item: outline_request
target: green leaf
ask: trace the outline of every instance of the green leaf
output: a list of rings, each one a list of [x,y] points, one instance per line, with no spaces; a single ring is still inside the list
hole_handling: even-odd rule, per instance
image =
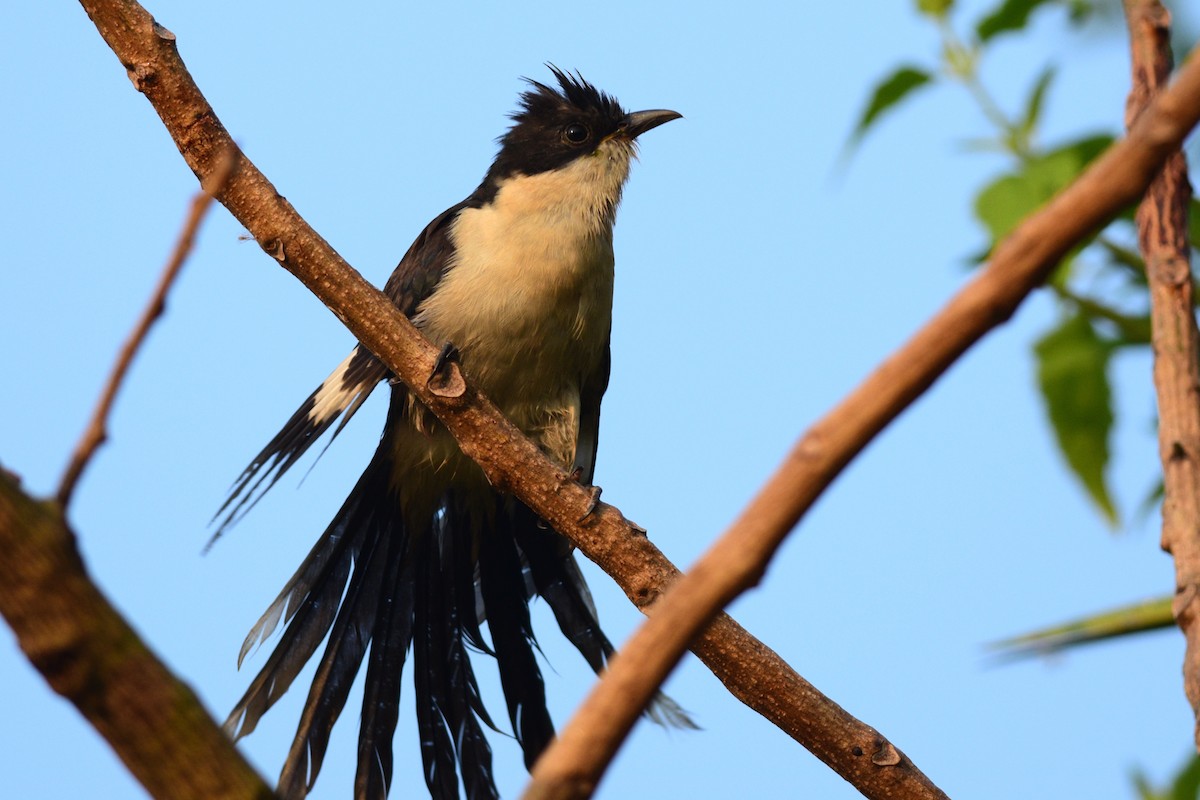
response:
[[[1132,779],[1138,800],[1160,800],[1157,793],[1154,790],[1147,775],[1142,770],[1135,770],[1132,776]]]
[[[1003,176],[985,187],[977,196],[975,202],[975,213],[996,242],[1012,231],[1021,220],[1039,208],[1078,176],[1088,164],[1113,142],[1112,136],[1099,135],[1085,138],[1023,162],[1017,172]]]
[[[1153,512],[1159,509],[1165,494],[1165,487],[1163,482],[1160,478],[1143,499],[1139,506],[1137,513],[1137,517],[1143,522],[1147,521]]]
[[[1088,0],[1069,0],[1068,5],[1068,17],[1070,22],[1077,27],[1082,25],[1098,12],[1097,4]]]
[[[956,143],[960,151],[968,153],[997,153],[1006,154],[1010,152],[1007,141],[1002,137],[975,137],[961,140]]]
[[[1175,625],[1171,609],[1172,597],[1166,597],[1125,606],[993,643],[988,646],[1004,658],[1015,658],[1038,655],[1048,655],[1081,645],[1171,627]]]
[[[1029,16],[1039,6],[1044,4],[1050,0],[1004,0],[1001,4],[977,23],[976,34],[982,44],[1001,33],[1020,30],[1026,26]]]
[[[919,12],[932,17],[939,18],[945,17],[949,12],[953,5],[953,0],[916,0],[916,7]]]
[[[1010,233],[1019,222],[1046,202],[1053,194],[1035,172],[1031,173],[1019,173],[1000,177],[984,188],[975,199],[975,214],[987,229],[994,244]]]
[[[914,91],[927,84],[933,79],[927,71],[911,66],[901,66],[885,78],[876,86],[869,102],[851,137],[851,143],[857,142],[880,115],[897,104]]]
[[[1144,347],[1152,343],[1152,325],[1151,318],[1148,314],[1139,316],[1115,316],[1112,321],[1119,333],[1119,340],[1113,344],[1120,347]]]
[[[1145,263],[1139,252],[1123,245],[1106,236],[1098,238],[1098,243],[1107,255],[1111,263],[1124,269],[1130,276],[1134,277],[1139,285],[1145,286]]]
[[[1027,144],[1030,139],[1039,121],[1046,92],[1055,75],[1055,69],[1052,65],[1045,68],[1035,83],[1027,102],[1024,115],[1019,125],[1019,132]]]
[[[1140,800],[1196,800],[1200,795],[1200,758],[1193,753],[1168,786],[1161,789],[1154,788],[1147,775],[1142,770],[1136,770],[1132,777],[1136,791]]]
[[[1170,788],[1169,797],[1173,800],[1194,800],[1200,796],[1200,759],[1193,755],[1186,766],[1176,776]]]
[[[1059,447],[1070,467],[1109,522],[1115,524],[1118,515],[1103,478],[1109,456],[1109,438],[1113,423],[1113,415],[1107,369],[1113,346],[1099,337],[1085,314],[1077,314],[1042,338],[1035,346],[1039,384]]]
[[[1062,299],[1070,303],[1091,321],[1100,321],[1115,330],[1107,343],[1114,348],[1130,346],[1144,346],[1151,343],[1152,325],[1149,314],[1136,315],[1124,313],[1100,300],[1076,292],[1065,286],[1057,288],[1057,292]]]

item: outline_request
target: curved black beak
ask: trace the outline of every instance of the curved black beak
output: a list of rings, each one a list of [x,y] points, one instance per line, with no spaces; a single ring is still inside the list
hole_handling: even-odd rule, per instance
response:
[[[624,119],[622,129],[631,139],[635,138],[648,131],[665,123],[683,117],[680,113],[672,110],[657,109],[628,113]]]

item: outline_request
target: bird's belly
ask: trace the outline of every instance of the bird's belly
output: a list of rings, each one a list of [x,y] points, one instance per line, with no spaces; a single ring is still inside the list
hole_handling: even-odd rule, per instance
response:
[[[580,422],[581,386],[601,368],[611,324],[612,280],[611,246],[590,251],[574,248],[574,257],[544,269],[522,269],[492,260],[484,270],[462,262],[449,272],[435,293],[413,319],[436,345],[451,343],[458,349],[464,374],[519,428],[563,468],[573,468]],[[461,452],[449,433],[411,400],[407,426],[395,436],[395,456],[414,468],[398,470],[412,481],[419,470],[420,495],[433,498],[447,489],[487,488],[481,470]],[[515,262],[548,264],[543,254],[527,254]]]
[[[477,464],[463,453],[450,433],[407,391],[405,423],[391,433],[396,476],[403,476],[404,485],[397,487],[402,507],[420,517],[430,514],[447,490],[452,488],[468,497],[491,492],[490,484]],[[529,437],[555,462],[567,470],[574,466],[579,432],[581,402],[579,381],[555,373],[549,381],[544,364],[518,364],[509,372],[487,384],[476,380],[471,374],[472,359],[469,353],[462,356],[462,366],[468,380],[477,385],[524,434]],[[537,350],[524,352],[527,359]]]

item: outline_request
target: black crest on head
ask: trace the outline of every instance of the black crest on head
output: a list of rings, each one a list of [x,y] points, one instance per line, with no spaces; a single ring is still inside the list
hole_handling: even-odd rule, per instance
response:
[[[558,84],[558,89],[527,78],[531,88],[519,97],[519,108],[512,116],[515,125],[499,140],[501,148],[481,188],[490,187],[494,190],[496,182],[517,173],[531,175],[561,167],[578,157],[592,153],[604,138],[618,130],[627,114],[615,98],[599,90],[576,73],[566,72],[552,65],[548,65]]]

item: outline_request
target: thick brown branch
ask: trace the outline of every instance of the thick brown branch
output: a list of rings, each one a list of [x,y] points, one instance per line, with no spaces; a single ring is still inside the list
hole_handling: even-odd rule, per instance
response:
[[[165,310],[166,297],[192,249],[199,226],[212,200],[210,191],[200,191],[195,197],[174,248],[146,307],[123,346],[87,427],[65,470],[56,495],[60,507],[67,509],[76,484],[97,449],[107,438],[107,421],[117,393],[132,362],[154,323]],[[233,157],[227,157],[213,175],[211,191],[218,192],[224,187],[234,164]]]
[[[759,580],[776,549],[828,484],[873,437],[937,379],[969,347],[1012,314],[1024,297],[1042,282],[1067,251],[1138,198],[1200,117],[1200,58],[1193,58],[1174,86],[1153,103],[1121,141],[1043,209],[1023,222],[997,249],[990,264],[920,330],[799,441],[788,458],[728,531],[669,592],[647,621],[625,645],[567,728],[537,763],[526,798],[581,798],[589,795],[637,717],[695,637],[718,611]],[[1172,440],[1176,461],[1188,457],[1194,479],[1197,439]],[[1171,324],[1194,335],[1189,295],[1175,301],[1186,319]],[[1197,380],[1192,376],[1179,399],[1195,416]],[[1172,256],[1173,293],[1180,295],[1179,283],[1190,287],[1190,279]],[[1195,517],[1188,518],[1189,541],[1195,542]],[[1195,348],[1186,351],[1194,377]],[[1171,346],[1184,350],[1182,339],[1171,339]],[[1191,583],[1191,601],[1195,602],[1195,583]],[[1191,503],[1200,499],[1193,490]]]
[[[1176,585],[1173,612],[1187,642],[1184,663],[1184,689],[1198,720],[1194,735],[1200,748],[1200,343],[1194,314],[1192,281],[1187,237],[1188,205],[1192,194],[1184,154],[1177,148],[1147,190],[1137,212],[1139,246],[1146,264],[1150,294],[1154,379],[1159,411],[1159,444],[1164,476],[1162,515],[1162,547],[1174,556]],[[1153,98],[1166,87],[1172,65],[1169,37],[1170,15],[1157,0],[1126,0],[1124,7],[1130,31],[1132,58],[1132,86],[1127,105],[1127,125],[1139,124]]]
[[[347,325],[353,334],[409,385],[461,443],[463,450],[481,465],[495,485],[513,492],[612,576],[638,608],[647,609],[680,573],[672,563],[614,507],[602,503],[588,516],[591,495],[551,462],[485,399],[459,381],[450,381],[433,392],[424,384],[438,353],[383,294],[362,279],[303,219],[239,150],[237,165],[226,189],[216,197],[248,229],[264,250],[300,280]],[[890,756],[897,751],[875,729],[855,719],[793,671],[784,660],[723,614],[692,647],[695,653],[737,698],[773,722],[869,797],[941,798],[942,794],[908,759]],[[218,153],[236,147],[179,59],[174,35],[157,24],[139,4],[125,0],[80,0],[92,21],[125,67],[135,87],[151,102],[191,169],[203,180],[215,171]]]
[[[178,681],[143,643],[91,581],[78,554],[73,533],[67,527],[56,502],[36,502],[23,495],[13,477],[0,471],[0,610],[11,626],[24,653],[57,692],[70,700],[93,725],[152,796],[182,800],[269,798],[274,794],[223,735],[188,686]]]

